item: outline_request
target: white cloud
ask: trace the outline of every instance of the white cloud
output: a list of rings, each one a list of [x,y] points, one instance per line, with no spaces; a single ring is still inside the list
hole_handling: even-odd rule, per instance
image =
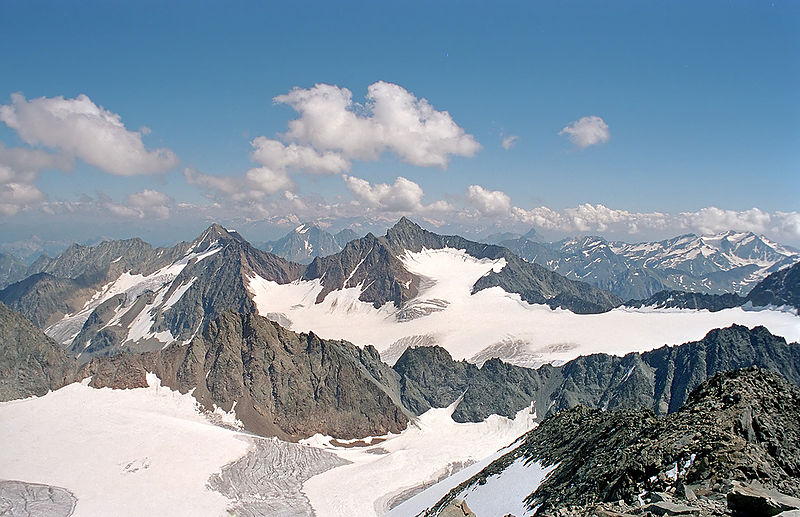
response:
[[[504,149],[509,150],[515,145],[519,138],[519,136],[515,135],[509,135],[504,137],[503,136],[501,144]]]
[[[50,98],[40,98],[28,100],[21,94],[11,94],[11,104],[0,106],[0,120],[16,131],[27,144],[56,148],[75,156],[111,174],[122,176],[162,173],[177,165],[178,160],[172,151],[165,149],[148,150],[142,140],[142,132],[129,131],[125,127],[119,115],[94,104],[88,96],[81,95],[71,100],[61,96]]]
[[[29,183],[9,181],[3,181],[4,178],[13,177],[14,172],[4,166],[0,165],[0,214],[8,216],[13,215],[30,206],[44,201],[46,197],[37,187]]]
[[[104,206],[115,215],[126,218],[151,219],[167,219],[170,214],[171,199],[165,194],[154,190],[146,189],[141,192],[130,194],[127,198],[126,204],[115,204],[108,200],[104,201]]]
[[[561,135],[568,135],[569,139],[577,146],[582,149],[592,145],[601,144],[607,142],[610,138],[610,134],[608,126],[602,118],[597,116],[588,116],[580,118],[562,129],[558,134]]]
[[[188,184],[200,186],[204,188],[230,195],[236,194],[242,187],[240,179],[225,176],[212,175],[201,173],[191,168],[185,168],[183,174]]]
[[[413,212],[423,209],[422,200],[424,193],[421,187],[416,183],[401,176],[396,178],[393,185],[379,183],[374,185],[363,179],[352,176],[343,175],[343,178],[347,187],[359,201],[371,207],[386,211],[397,212]]]
[[[365,106],[354,104],[350,90],[332,85],[318,84],[308,89],[295,88],[287,94],[275,97],[274,102],[287,104],[300,113],[300,118],[290,121],[286,139],[310,144],[319,151],[339,151],[346,159],[377,160],[384,151],[393,152],[402,160],[417,166],[434,166],[446,168],[452,155],[472,157],[480,148],[478,142],[455,123],[448,112],[435,110],[427,100],[417,98],[399,85],[379,81],[369,86]]]
[[[501,191],[493,191],[485,189],[479,185],[470,185],[468,188],[467,197],[468,201],[483,215],[505,215],[509,213],[511,206],[511,201],[509,196],[505,193]]]
[[[696,211],[673,214],[658,212],[634,212],[609,208],[601,204],[594,205],[587,203],[573,208],[556,211],[546,207],[539,207],[527,210],[516,206],[511,209],[512,218],[517,221],[546,229],[573,233],[604,232],[626,233],[633,235],[644,231],[653,232],[669,237],[688,232],[700,234],[713,234],[730,230],[747,231],[795,240],[800,238],[800,212],[778,212],[770,213],[756,208],[740,211],[720,209],[716,207],[706,207]]]
[[[290,190],[294,189],[294,184],[285,171],[275,170],[265,167],[259,167],[248,170],[245,175],[247,187],[260,191],[267,195],[271,195],[281,191]]]
[[[251,144],[254,149],[250,156],[254,161],[273,170],[284,171],[288,169],[299,170],[303,172],[322,174],[335,174],[350,170],[350,162],[337,153],[328,151],[323,153],[317,152],[314,148],[293,143],[286,145],[279,141],[260,136],[254,139]]]

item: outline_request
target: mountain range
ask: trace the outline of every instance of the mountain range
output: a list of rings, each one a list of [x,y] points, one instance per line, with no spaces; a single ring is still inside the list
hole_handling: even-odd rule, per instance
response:
[[[357,299],[378,308],[388,304],[396,309],[398,319],[412,318],[430,307],[410,306],[424,280],[408,270],[401,259],[408,252],[456,247],[477,260],[492,260],[503,264],[502,270],[481,276],[471,288],[474,293],[497,285],[509,293],[516,293],[525,301],[569,309],[577,313],[605,312],[622,302],[617,297],[584,283],[569,280],[538,265],[525,262],[501,247],[480,244],[458,237],[438,236],[403,218],[382,237],[369,235],[349,242],[341,252],[324,258],[318,256],[306,267],[253,247],[236,232],[230,232],[215,223],[190,243],[184,242],[170,248],[155,248],[138,239],[105,242],[91,247],[74,245],[55,258],[42,257],[31,266],[32,275],[0,291],[0,301],[21,313],[84,362],[97,355],[157,350],[174,341],[187,342],[222,312],[230,309],[240,313],[257,312],[252,284],[268,282],[283,286],[295,281],[317,283],[322,287],[313,302],[320,305],[328,294],[359,286]]]
[[[600,237],[589,236],[548,243],[539,242],[532,236],[504,240],[498,243],[525,259],[545,266],[569,278],[580,280],[609,291],[624,299],[646,299],[660,291],[667,290],[714,294],[732,293],[746,295],[753,286],[770,274],[800,261],[800,252],[753,233],[728,231],[720,234],[698,236],[689,234],[662,241],[631,244],[619,241],[608,241]]]
[[[279,240],[265,242],[257,247],[291,261],[303,264],[309,264],[314,258],[332,255],[342,251],[347,243],[359,237],[352,229],[344,229],[334,234],[329,233],[318,226],[305,222]]]

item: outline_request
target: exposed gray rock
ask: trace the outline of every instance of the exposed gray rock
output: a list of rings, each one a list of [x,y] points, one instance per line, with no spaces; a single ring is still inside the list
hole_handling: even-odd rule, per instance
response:
[[[684,512],[706,515],[728,515],[741,500],[728,495],[729,510],[725,502],[727,493],[737,494],[736,482],[748,484],[757,481],[770,492],[772,500],[795,501],[800,489],[800,390],[775,373],[755,368],[717,374],[692,392],[683,408],[670,415],[659,417],[646,410],[599,411],[579,406],[552,416],[522,438],[518,446],[454,489],[427,513],[434,516],[470,487],[500,473],[518,459],[557,466],[525,500],[529,507],[539,506],[538,515],[589,515],[600,504],[607,510],[612,502],[625,512]],[[678,486],[686,484],[694,485],[697,501],[675,500],[670,503],[657,494],[658,501],[636,511],[635,506],[639,498],[653,492],[667,492],[678,498]],[[763,499],[765,490],[756,495]]]
[[[659,292],[644,300],[630,300],[624,304],[628,307],[639,308],[643,307],[664,308],[704,309],[714,312],[743,305],[746,301],[745,298],[734,293],[716,294],[710,294],[669,290]]]
[[[0,289],[25,277],[28,268],[25,263],[20,260],[16,257],[12,255],[4,253],[0,253]]]
[[[753,288],[747,296],[746,301],[751,303],[755,306],[765,306],[769,305],[778,306],[788,305],[800,309],[800,261],[791,267],[786,268],[772,274],[763,280]]]
[[[800,256],[797,250],[774,243],[762,236],[741,232],[727,232],[711,236],[685,235],[662,241],[631,244],[619,241],[609,242],[601,237],[587,236],[550,243],[537,242],[534,238],[526,237],[505,240],[499,243],[527,260],[547,267],[572,279],[578,279],[607,290],[625,299],[647,299],[660,291],[667,290],[715,294],[734,293],[744,295],[762,278],[798,261]]]
[[[217,406],[229,412],[232,408],[247,430],[261,435],[297,439],[320,433],[348,439],[403,431],[412,414],[403,407],[399,394],[399,375],[381,361],[378,352],[372,347],[359,348],[347,342],[323,340],[312,334],[297,334],[257,315],[225,312],[207,326],[202,333],[186,345],[174,344],[163,350],[139,355],[122,354],[107,358],[97,358],[83,367],[78,377],[92,376],[91,387],[129,388],[146,386],[146,372],[155,372],[165,385],[185,393],[191,391],[194,397],[209,410]]]
[[[766,489],[757,482],[747,484],[735,483],[732,491],[727,494],[728,506],[735,516],[750,516],[755,515],[774,516],[786,511],[800,510],[800,499],[783,494],[775,490]]]
[[[0,401],[4,401],[42,395],[59,388],[71,381],[77,368],[76,362],[65,354],[64,349],[50,339],[23,317],[0,302]]]
[[[358,235],[350,229],[343,230],[334,235],[310,223],[304,223],[279,240],[266,243],[260,247],[269,252],[293,262],[304,264],[308,264],[316,257],[324,257],[340,252],[349,241],[356,239]]]
[[[0,480],[0,516],[5,517],[68,517],[73,514],[77,500],[71,492],[63,488],[20,481]]]
[[[764,327],[748,328],[735,325],[727,328],[711,330],[702,340],[673,347],[667,346],[645,353],[632,353],[622,357],[597,354],[577,358],[561,366],[544,365],[536,370],[510,365],[496,359],[487,360],[481,368],[464,361],[454,362],[446,350],[436,347],[407,348],[393,367],[401,376],[403,402],[414,412],[420,413],[431,407],[446,407],[464,393],[464,399],[453,415],[457,421],[481,421],[493,413],[511,417],[518,411],[534,402],[539,418],[579,404],[602,409],[633,408],[647,408],[659,414],[674,412],[683,405],[689,392],[716,372],[741,368],[755,365],[779,372],[796,385],[800,385],[800,344],[786,344],[785,339],[773,335]]]

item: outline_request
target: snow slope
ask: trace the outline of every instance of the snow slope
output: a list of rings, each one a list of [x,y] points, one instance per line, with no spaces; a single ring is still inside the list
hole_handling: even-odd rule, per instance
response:
[[[211,425],[198,410],[195,399],[163,387],[155,376],[148,375],[149,388],[130,390],[94,389],[87,386],[88,382],[72,384],[42,397],[0,403],[0,427],[3,444],[0,448],[0,479],[18,480],[64,487],[78,499],[74,516],[115,516],[170,515],[174,516],[227,515],[229,500],[206,486],[211,475],[246,453],[252,440],[234,431]]]
[[[433,483],[466,465],[474,463],[489,457],[535,426],[535,415],[530,408],[520,411],[513,420],[495,415],[480,423],[457,423],[450,418],[459,401],[449,407],[428,410],[399,435],[389,435],[386,440],[368,447],[351,448],[330,446],[327,438],[317,435],[304,442],[325,448],[352,463],[329,470],[306,481],[302,488],[318,517],[335,516],[378,516],[386,513],[394,501],[399,501],[411,495],[411,491]]]
[[[260,314],[275,320],[297,332],[312,331],[323,338],[348,340],[359,345],[372,344],[380,351],[384,359],[391,364],[399,357],[408,343],[421,342],[442,345],[456,360],[465,359],[480,363],[494,356],[522,366],[536,366],[549,362],[565,362],[581,355],[601,352],[619,355],[635,351],[642,352],[667,344],[675,345],[701,339],[710,329],[730,326],[733,322],[750,327],[761,325],[790,341],[800,341],[800,318],[790,313],[768,310],[753,311],[737,308],[714,312],[690,310],[617,309],[601,314],[578,315],[568,311],[530,304],[498,287],[485,289],[471,295],[471,287],[481,276],[504,268],[504,261],[478,260],[460,249],[424,250],[418,253],[408,252],[401,258],[406,269],[422,278],[420,293],[399,311],[390,303],[378,309],[358,299],[363,285],[330,292],[321,303],[314,303],[322,288],[319,280],[294,282],[282,285],[255,276],[250,279],[249,288]]]

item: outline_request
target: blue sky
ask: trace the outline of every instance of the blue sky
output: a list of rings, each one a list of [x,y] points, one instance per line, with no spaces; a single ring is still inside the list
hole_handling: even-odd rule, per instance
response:
[[[800,245],[800,3],[794,2],[293,2],[288,4],[236,2],[53,2],[5,1],[0,22],[0,104],[7,106],[0,128],[0,217],[6,241],[35,235],[81,239],[138,235],[158,243],[189,237],[213,219],[243,229],[252,240],[272,238],[301,221],[370,229],[408,215],[430,227],[472,234],[537,227],[543,235],[594,233],[632,241],[730,229],[754,230],[789,244]],[[351,126],[332,127],[332,105],[315,104],[318,118],[297,111],[313,102],[297,100],[318,83],[351,92],[353,103],[343,110],[356,116]],[[94,106],[121,124],[106,142],[103,124],[71,118],[60,129],[52,115]],[[260,161],[251,155],[260,136],[279,154]],[[427,105],[438,124],[407,125]],[[289,123],[299,119],[305,129],[292,134]],[[294,100],[272,101],[295,90]],[[376,84],[372,106],[364,96]],[[288,160],[299,149],[305,158]]]

